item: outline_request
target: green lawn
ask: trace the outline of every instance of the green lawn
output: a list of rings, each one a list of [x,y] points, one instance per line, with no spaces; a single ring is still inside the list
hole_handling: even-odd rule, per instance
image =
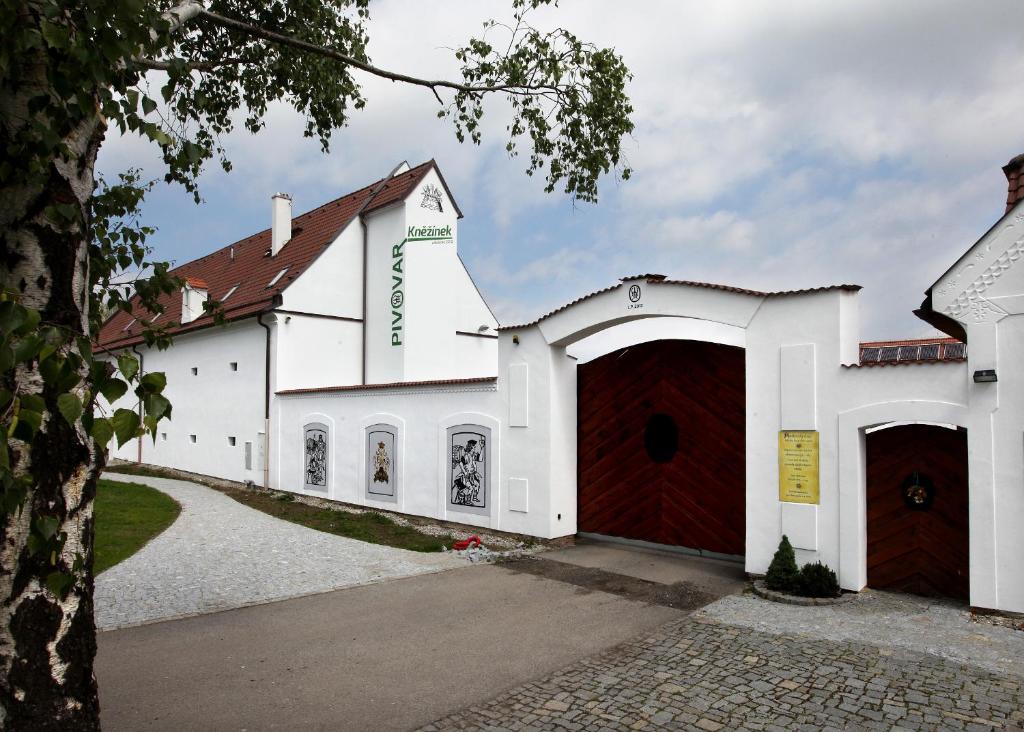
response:
[[[94,571],[97,575],[101,572],[131,556],[150,540],[172,524],[181,511],[180,505],[164,493],[145,485],[100,479],[98,483],[94,510],[96,529]]]

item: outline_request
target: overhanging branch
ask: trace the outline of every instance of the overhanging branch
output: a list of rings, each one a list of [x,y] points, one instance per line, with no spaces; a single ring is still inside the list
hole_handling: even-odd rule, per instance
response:
[[[222,27],[235,30],[279,45],[288,46],[331,59],[379,77],[416,86],[429,88],[439,100],[438,89],[446,89],[473,94],[479,94],[495,92],[528,93],[543,91],[558,91],[558,86],[551,84],[514,84],[510,83],[483,85],[478,85],[442,80],[429,80],[383,69],[334,49],[321,46],[258,26],[212,12],[200,6],[197,16]]]

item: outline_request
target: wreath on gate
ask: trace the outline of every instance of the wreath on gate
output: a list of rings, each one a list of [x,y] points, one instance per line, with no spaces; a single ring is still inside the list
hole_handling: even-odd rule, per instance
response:
[[[935,489],[933,481],[928,476],[914,470],[902,483],[901,492],[905,504],[912,510],[922,511],[930,508],[934,501]]]

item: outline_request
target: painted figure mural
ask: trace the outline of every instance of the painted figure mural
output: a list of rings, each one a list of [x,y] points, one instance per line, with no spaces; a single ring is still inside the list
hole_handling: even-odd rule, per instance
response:
[[[365,488],[367,497],[379,500],[397,501],[397,469],[396,440],[397,430],[393,425],[379,424],[368,428],[366,434],[366,484]]]
[[[477,513],[485,513],[488,505],[487,485],[488,479],[488,432],[485,428],[466,426],[449,430],[450,461],[448,475],[449,502],[452,507]]]
[[[315,490],[327,490],[327,469],[328,447],[327,430],[324,425],[312,424],[306,427],[304,432],[305,438],[305,470],[304,483],[307,488]]]

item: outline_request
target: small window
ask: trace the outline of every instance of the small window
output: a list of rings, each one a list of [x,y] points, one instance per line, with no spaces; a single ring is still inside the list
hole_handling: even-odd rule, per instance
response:
[[[224,302],[236,291],[240,284],[236,284],[229,289],[220,299],[220,302]]]
[[[190,434],[189,438],[191,443],[196,443],[197,441],[197,435],[193,434]]]
[[[229,366],[231,371],[236,372],[238,371],[238,363],[236,362],[230,362]]]
[[[195,376],[196,375],[198,375],[198,367],[192,367],[191,370],[191,374]]]
[[[247,441],[244,446],[245,452],[245,470],[252,470],[252,447],[253,443]]]
[[[231,447],[236,446],[236,437],[234,436],[228,436],[228,442]]]
[[[167,434],[166,432],[162,432],[161,435],[161,439],[162,441],[166,441],[167,439]]]
[[[286,267],[278,272],[267,285],[267,288],[273,287],[283,276],[288,270],[288,267]]]

